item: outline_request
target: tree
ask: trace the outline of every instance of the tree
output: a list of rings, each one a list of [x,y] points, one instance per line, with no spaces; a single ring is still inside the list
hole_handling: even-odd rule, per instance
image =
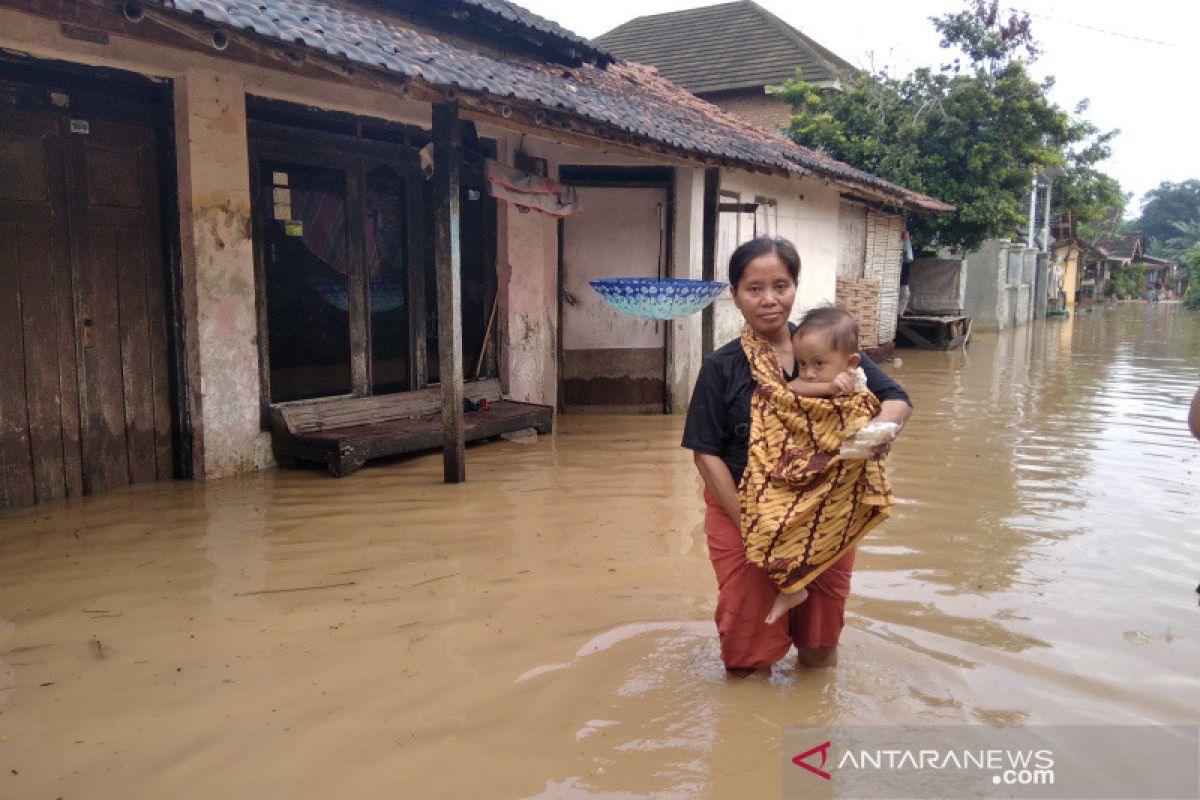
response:
[[[1135,226],[1147,235],[1151,255],[1171,258],[1176,257],[1194,245],[1200,237],[1195,235],[1196,226],[1200,226],[1200,180],[1192,179],[1177,183],[1165,181],[1145,194],[1141,215]]]
[[[1028,74],[1023,57],[1032,59],[1037,53],[1027,14],[1010,13],[1006,19],[999,11],[999,2],[970,1],[966,10],[932,19],[945,47],[959,50],[963,55],[937,68],[921,68],[900,79],[878,71],[849,77],[843,91],[821,90],[798,77],[776,91],[796,109],[787,132],[794,140],[877,175],[954,204],[958,210],[947,218],[918,217],[911,222],[915,241],[926,250],[941,245],[968,252],[988,238],[1014,233],[1026,221],[1032,169],[1059,166],[1065,175],[1056,185],[1064,202],[1078,206],[1080,216],[1098,222],[1114,203],[1123,205],[1124,197],[1115,181],[1099,172],[1095,165],[1109,154],[1109,143],[1116,132],[1103,133],[1086,121],[1076,119],[1048,100],[1049,81],[1039,83]]]

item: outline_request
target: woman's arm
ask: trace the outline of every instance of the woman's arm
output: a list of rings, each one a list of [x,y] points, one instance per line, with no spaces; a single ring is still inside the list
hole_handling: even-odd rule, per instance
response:
[[[719,456],[694,451],[694,461],[707,489],[716,499],[718,503],[734,523],[740,525],[741,509],[736,486],[729,468]]]

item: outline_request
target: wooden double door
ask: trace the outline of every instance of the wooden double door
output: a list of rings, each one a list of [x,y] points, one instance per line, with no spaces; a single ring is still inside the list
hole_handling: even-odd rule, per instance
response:
[[[0,508],[106,491],[129,483],[167,479],[173,476],[171,393],[156,134],[152,127],[77,117],[54,110],[7,108],[0,115]]]

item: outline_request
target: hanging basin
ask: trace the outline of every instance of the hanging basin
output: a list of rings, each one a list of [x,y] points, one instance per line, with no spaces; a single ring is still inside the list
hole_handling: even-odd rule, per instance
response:
[[[402,283],[390,282],[372,282],[370,286],[371,298],[370,309],[371,313],[381,313],[393,310],[404,304],[404,287]],[[314,290],[318,292],[326,303],[342,311],[348,311],[348,290],[346,282],[321,282],[312,284]]]
[[[720,282],[664,278],[625,278],[590,279],[589,284],[614,308],[621,313],[654,320],[671,320],[695,314],[709,305],[727,288],[727,284]]]

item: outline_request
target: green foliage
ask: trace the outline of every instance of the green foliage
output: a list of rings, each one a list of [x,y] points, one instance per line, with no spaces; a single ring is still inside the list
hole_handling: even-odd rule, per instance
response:
[[[1186,267],[1188,271],[1189,292],[1184,300],[1185,308],[1195,311],[1200,311],[1200,242],[1197,242],[1190,248],[1179,255],[1180,263]]]
[[[1150,254],[1173,259],[1200,241],[1200,180],[1192,179],[1177,183],[1165,182],[1145,194],[1141,216],[1135,227],[1147,234]]]
[[[1131,298],[1140,297],[1145,291],[1147,286],[1146,279],[1146,270],[1144,265],[1140,263],[1134,263],[1130,267],[1118,271],[1113,277],[1112,281],[1114,294],[1120,298]]]
[[[1032,79],[1019,55],[1036,55],[1027,15],[1013,14],[1002,20],[998,3],[971,0],[968,10],[933,20],[946,48],[959,48],[969,62],[958,59],[937,69],[922,68],[901,79],[881,73],[860,73],[845,80],[841,91],[824,90],[803,81],[799,75],[775,92],[793,104],[794,112],[787,134],[795,141],[900,184],[956,205],[957,213],[947,217],[918,216],[911,223],[915,241],[926,249],[944,245],[962,251],[974,250],[986,238],[1013,234],[1026,221],[1032,168],[1059,167],[1065,172],[1055,185],[1061,199],[1087,225],[1095,225],[1125,200],[1116,181],[1098,171],[1094,165],[1109,155],[1109,143],[1116,132],[1102,133],[1087,121],[1077,120],[1047,99],[1048,84]]]

